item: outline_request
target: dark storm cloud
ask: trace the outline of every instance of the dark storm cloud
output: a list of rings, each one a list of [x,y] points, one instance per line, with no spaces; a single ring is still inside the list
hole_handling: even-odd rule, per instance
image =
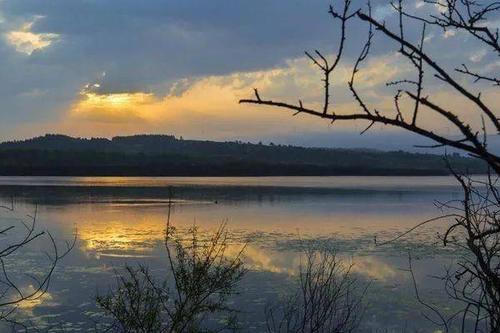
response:
[[[122,91],[142,89],[146,86],[183,77],[225,73],[266,68],[282,63],[284,58],[300,56],[304,49],[319,47],[333,36],[327,32],[333,27],[327,13],[328,1],[269,1],[265,0],[249,1],[245,0],[229,1],[216,0],[210,1],[138,1],[134,0],[98,1],[78,0],[74,1],[54,0],[22,1],[5,1],[1,9],[7,18],[27,18],[39,15],[45,17],[34,24],[31,31],[38,33],[57,33],[62,39],[52,47],[34,56],[32,62],[42,65],[58,64],[73,67],[76,73],[107,71],[104,87],[110,91]]]

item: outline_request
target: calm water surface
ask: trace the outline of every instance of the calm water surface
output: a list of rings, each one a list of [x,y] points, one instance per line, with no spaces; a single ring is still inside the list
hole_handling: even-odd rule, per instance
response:
[[[69,331],[93,331],[93,323],[101,317],[94,304],[95,293],[104,292],[113,284],[115,273],[126,264],[146,263],[159,276],[165,273],[165,252],[162,244],[169,196],[174,198],[173,223],[183,231],[195,224],[208,232],[224,221],[228,222],[233,243],[228,252],[237,254],[242,244],[247,244],[245,263],[250,270],[242,282],[240,293],[233,301],[241,309],[244,331],[263,332],[263,311],[266,304],[273,301],[285,291],[300,262],[299,250],[304,243],[314,246],[328,245],[335,248],[345,261],[354,263],[354,270],[361,281],[371,283],[365,300],[369,303],[364,319],[362,332],[375,332],[382,327],[398,333],[403,327],[418,328],[433,332],[432,328],[422,316],[409,281],[407,252],[411,251],[415,258],[415,272],[423,295],[432,301],[452,309],[454,304],[448,302],[441,293],[441,282],[429,276],[443,274],[444,266],[453,263],[458,253],[437,246],[436,233],[443,230],[443,224],[426,227],[407,238],[387,246],[375,246],[374,238],[386,241],[417,223],[440,214],[433,203],[461,199],[460,189],[452,177],[246,177],[232,178],[68,177],[0,177],[0,201],[7,206],[14,199],[15,212],[0,211],[1,226],[14,224],[37,207],[38,226],[51,231],[59,243],[71,239],[76,232],[78,241],[74,249],[58,268],[48,294],[35,302],[23,304],[18,315],[29,318],[39,327],[60,323]],[[24,272],[42,269],[40,254],[46,244],[41,242],[31,246],[9,267],[22,277]]]

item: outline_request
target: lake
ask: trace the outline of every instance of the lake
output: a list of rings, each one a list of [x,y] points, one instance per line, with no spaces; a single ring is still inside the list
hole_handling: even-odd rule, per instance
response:
[[[288,289],[300,263],[300,252],[304,244],[333,247],[346,262],[352,262],[354,271],[359,280],[370,284],[365,299],[367,306],[361,332],[375,332],[382,328],[394,333],[417,328],[433,332],[432,325],[420,314],[423,310],[416,300],[408,270],[408,251],[413,255],[415,275],[422,297],[451,310],[455,306],[444,297],[441,280],[431,277],[444,273],[445,266],[453,263],[459,253],[442,247],[437,240],[436,233],[442,231],[446,225],[444,221],[420,229],[409,236],[384,246],[376,245],[374,239],[381,241],[391,239],[418,223],[441,214],[434,203],[461,199],[461,190],[452,177],[218,177],[212,178],[92,177],[0,177],[0,203],[7,206],[14,202],[15,211],[0,210],[1,226],[19,225],[19,220],[37,209],[37,228],[50,230],[59,245],[77,235],[76,246],[57,268],[48,293],[38,300],[20,305],[18,318],[29,318],[31,326],[64,328],[68,331],[93,331],[94,323],[103,316],[96,308],[94,300],[97,293],[106,293],[114,282],[116,275],[126,264],[146,264],[158,277],[165,273],[166,259],[163,243],[169,197],[174,199],[172,223],[181,230],[187,230],[195,224],[203,231],[212,232],[220,223],[227,221],[231,234],[232,245],[229,251],[237,251],[245,243],[244,262],[249,270],[240,285],[239,294],[231,301],[242,311],[240,316],[245,332],[260,332],[264,330],[264,308]],[[43,269],[42,251],[47,242],[35,242],[6,266],[29,288],[23,273]]]

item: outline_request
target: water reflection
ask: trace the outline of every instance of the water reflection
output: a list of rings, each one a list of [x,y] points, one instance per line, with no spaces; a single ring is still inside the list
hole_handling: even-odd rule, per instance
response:
[[[50,186],[121,187],[144,187],[148,188],[155,187],[180,186],[230,186],[285,187],[312,188],[330,188],[370,189],[385,190],[406,189],[411,191],[436,189],[447,190],[451,188],[458,188],[454,178],[449,176],[432,176],[422,177],[400,176],[378,176],[370,177],[348,176],[326,176],[316,177],[312,176],[296,177],[281,177],[277,176],[263,177],[30,177],[0,176],[0,186],[14,185],[19,186]]]
[[[115,274],[125,263],[149,265],[154,273],[163,276],[167,274],[165,262],[164,235],[170,189],[161,186],[174,184],[173,223],[184,233],[196,223],[205,237],[223,221],[227,221],[231,234],[228,255],[236,255],[243,244],[247,244],[244,260],[249,272],[242,285],[242,296],[234,300],[245,313],[246,327],[262,328],[262,306],[273,299],[289,285],[290,277],[296,274],[301,261],[300,251],[305,246],[334,248],[347,263],[354,263],[353,270],[362,279],[373,283],[374,292],[367,298],[371,302],[365,327],[367,331],[379,326],[401,328],[405,321],[421,322],[408,280],[406,252],[410,249],[423,259],[415,264],[418,283],[432,295],[439,289],[439,283],[426,275],[437,275],[453,255],[434,246],[435,234],[444,226],[436,225],[421,230],[411,238],[383,248],[375,247],[374,238],[388,239],[418,222],[437,215],[433,205],[434,198],[444,201],[456,198],[458,191],[448,177],[425,177],[401,182],[401,178],[359,177],[287,179],[294,187],[282,187],[284,180],[278,177],[271,179],[228,179],[82,178],[0,178],[0,199],[15,196],[17,213],[21,215],[32,211],[34,204],[39,204],[39,224],[53,232],[59,242],[71,238],[76,228],[78,236],[77,247],[59,268],[49,294],[39,302],[23,305],[28,316],[45,320],[52,315],[76,327],[86,327],[89,319],[98,317],[93,300],[96,290],[107,290]],[[28,270],[33,259],[17,266],[18,270]]]
[[[33,285],[29,285],[21,290],[20,291],[25,295],[29,295],[33,294],[33,297],[24,300],[17,304],[17,307],[26,313],[26,314],[33,315],[33,309],[38,306],[55,306],[60,305],[55,302],[51,293],[49,292],[41,293],[43,292],[37,290]],[[13,301],[17,299],[15,297],[10,300]]]

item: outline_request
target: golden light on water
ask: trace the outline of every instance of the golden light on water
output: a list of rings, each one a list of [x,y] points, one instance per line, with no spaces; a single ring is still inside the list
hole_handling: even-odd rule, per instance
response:
[[[164,226],[160,221],[144,220],[134,220],[134,221],[119,219],[121,220],[109,220],[104,223],[96,223],[80,224],[78,231],[78,236],[82,243],[81,249],[89,255],[93,255],[99,257],[103,255],[126,256],[151,256],[154,247],[161,243],[164,237]]]
[[[29,294],[33,294],[32,297],[27,298],[23,300],[15,305],[20,309],[26,311],[32,311],[36,307],[42,305],[50,305],[50,303],[54,301],[51,293],[47,292],[37,291],[36,287],[32,285],[28,285],[23,291],[25,295]],[[13,300],[17,300],[17,294],[11,299]]]
[[[102,219],[103,215],[95,222],[88,221],[79,224],[78,236],[81,241],[80,249],[88,256],[97,258],[106,257],[140,258],[149,257],[160,257],[165,255],[164,246],[165,218],[162,214],[142,218],[135,216],[122,216],[118,219]],[[290,251],[294,252],[298,249],[283,250],[273,249],[272,244],[278,240],[285,241],[291,236],[287,234],[278,235],[275,231],[268,233],[262,233],[261,240],[255,238],[256,244],[251,242],[246,245],[243,257],[246,267],[251,270],[293,275],[297,273],[301,263],[301,255],[290,255]],[[349,262],[354,262],[353,271],[368,278],[380,281],[385,281],[396,277],[401,274],[389,264],[384,262],[376,256],[357,256],[353,258],[344,258]],[[235,237],[226,248],[226,256],[231,258],[239,254],[245,241],[245,235],[240,232],[234,232]],[[184,220],[176,223],[180,237],[188,236],[188,230],[193,226],[192,221]],[[202,241],[216,228],[216,224],[211,227],[204,225],[199,232]]]

